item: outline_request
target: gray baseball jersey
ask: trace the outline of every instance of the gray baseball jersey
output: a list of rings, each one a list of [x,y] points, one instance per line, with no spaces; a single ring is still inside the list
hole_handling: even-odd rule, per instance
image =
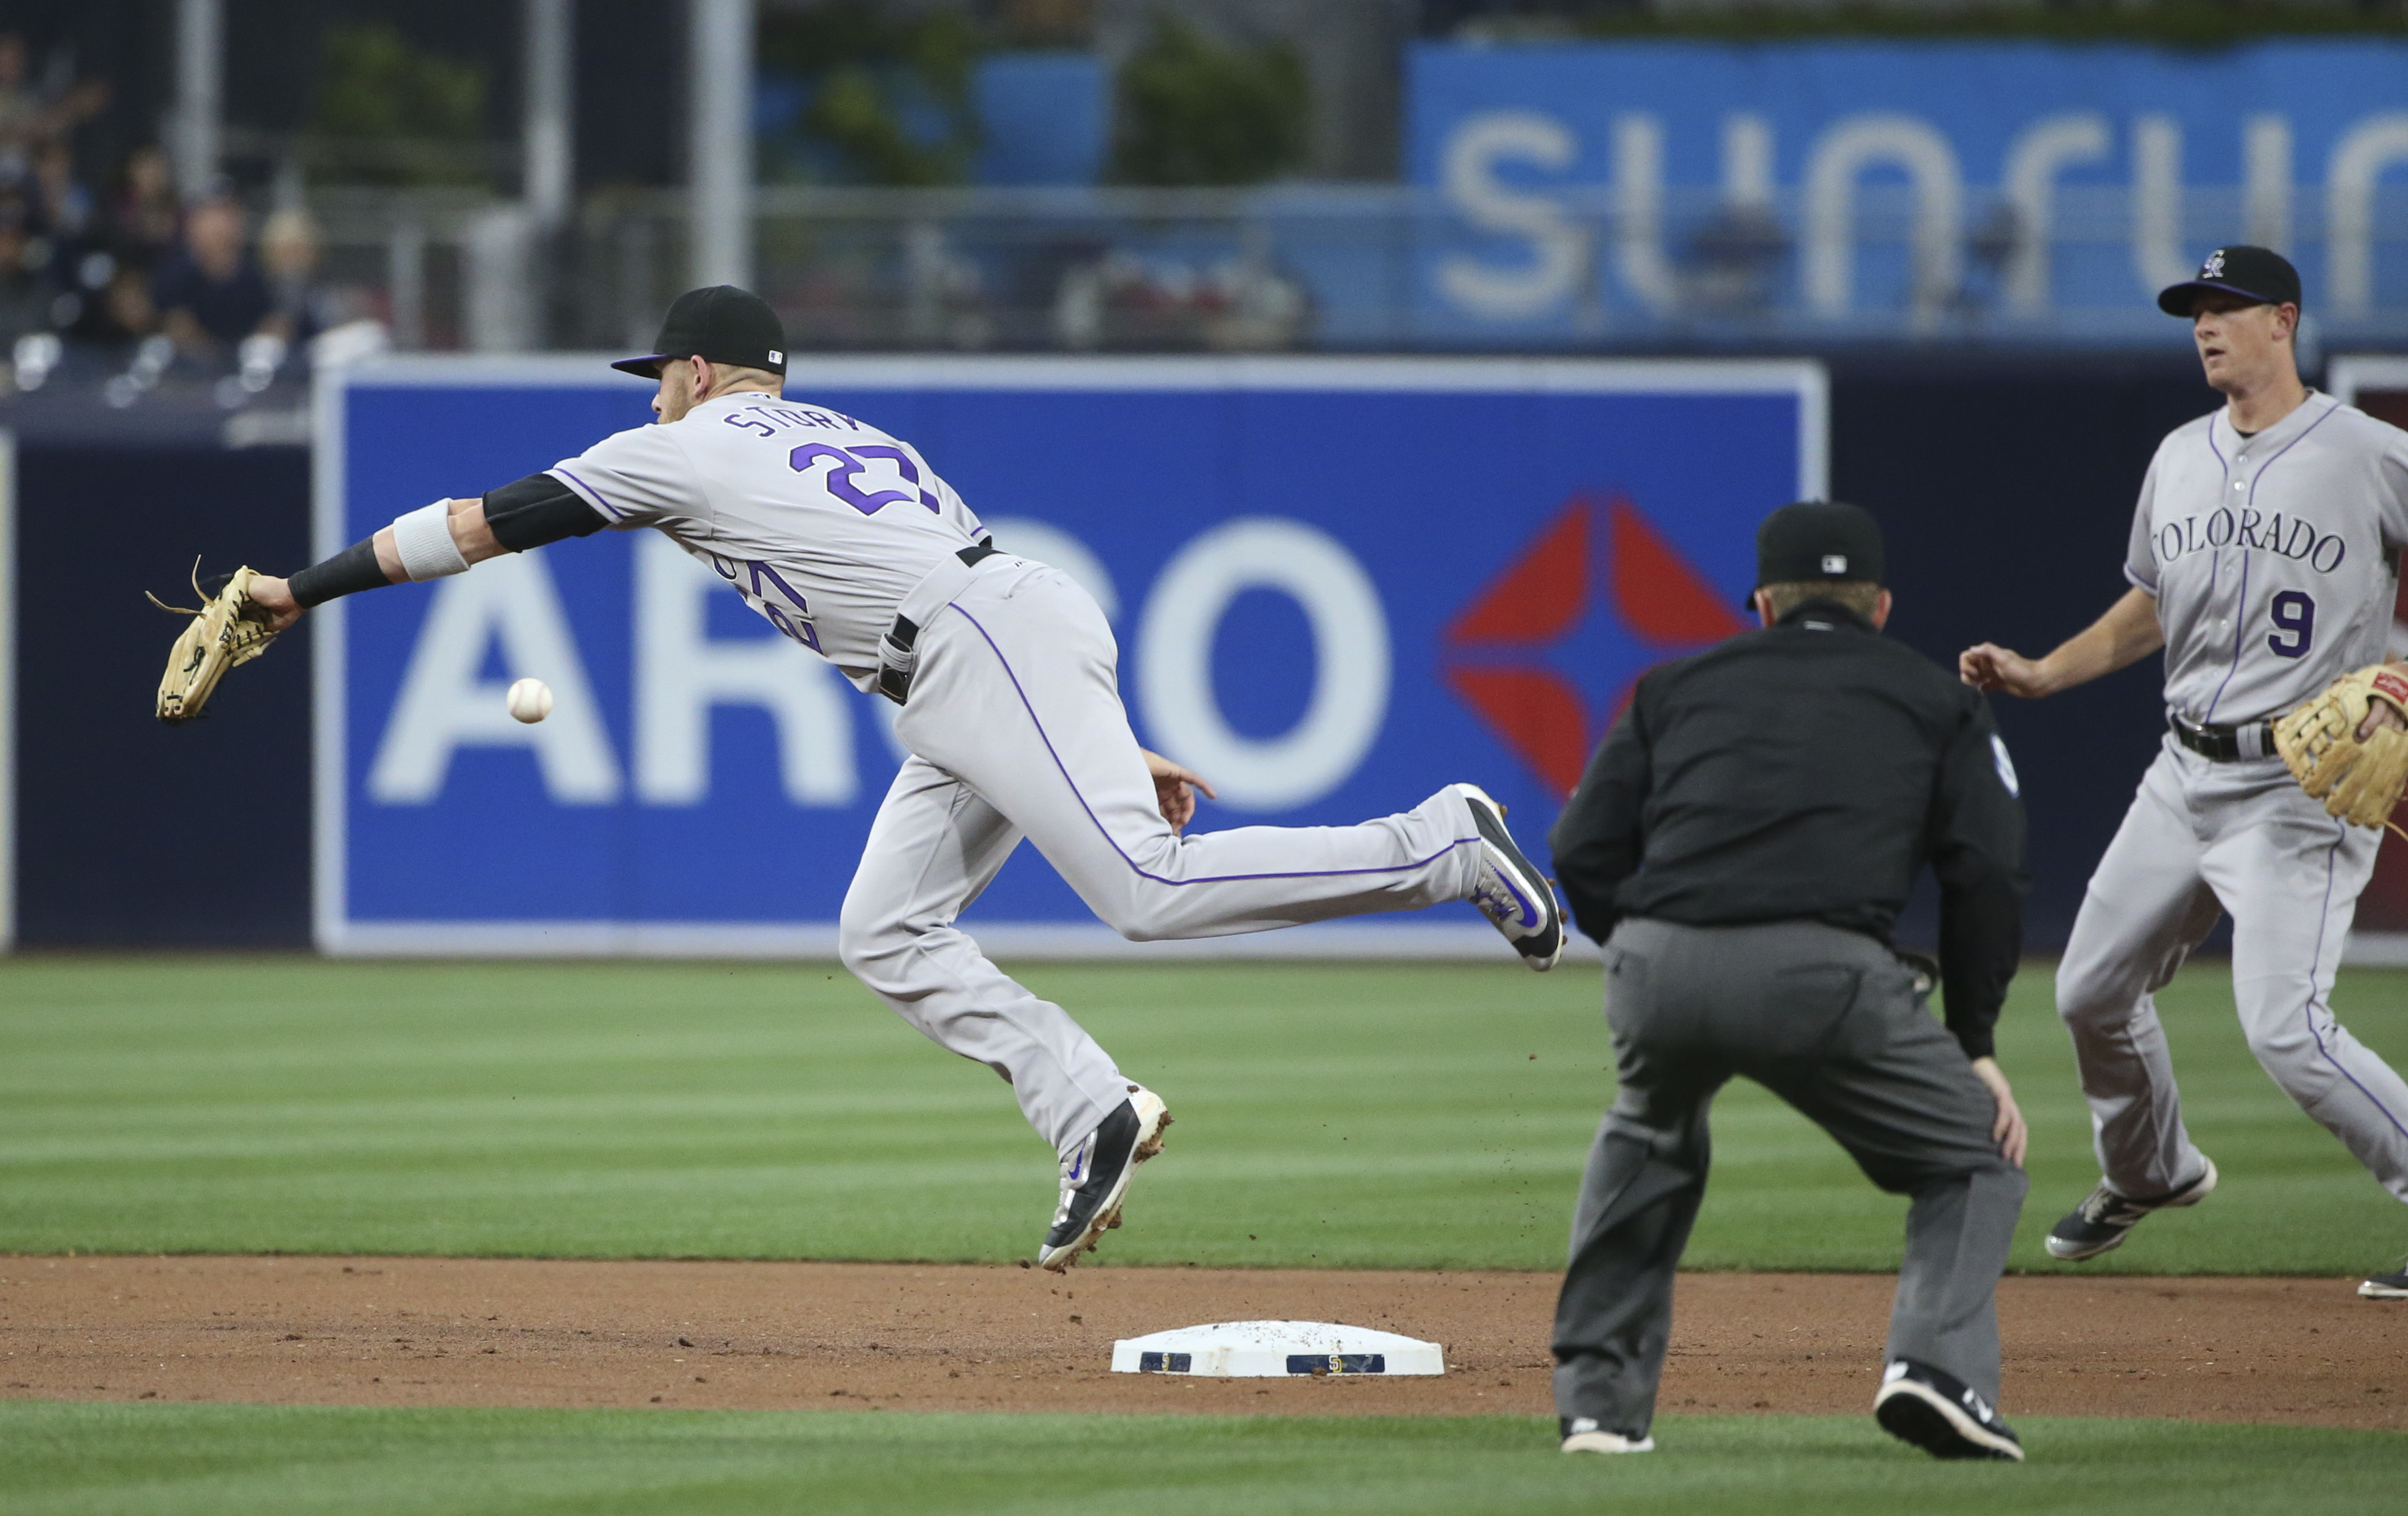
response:
[[[2243,438],[2222,409],[2177,429],[2161,442],[2144,479],[2131,531],[2126,571],[2131,582],[2155,595],[2166,643],[2166,699],[2171,709],[2196,722],[2242,723],[2276,715],[2302,702],[2344,672],[2382,660],[2391,624],[2399,554],[2408,543],[2408,434],[2318,393],[2272,427]]]
[[[2057,1009],[2071,1034],[2107,1184],[2128,1197],[2160,1195],[2198,1181],[2208,1162],[2187,1134],[2155,994],[2224,914],[2231,915],[2233,997],[2247,1043],[2269,1075],[2399,1198],[2408,1202],[2408,1082],[2336,1021],[2329,1002],[2358,895],[2372,871],[2381,834],[2329,817],[2253,738],[2237,760],[2213,761],[2167,737],[2092,879],[2057,975]],[[2155,594],[2166,642],[2166,706],[2194,722],[2251,723],[2293,708],[2342,673],[2383,659],[2392,619],[2399,553],[2408,539],[2408,434],[2315,392],[2286,418],[2244,438],[2223,410],[2177,429],[2160,444],[2142,492],[2126,567],[2132,583]]]
[[[863,691],[876,687],[878,637],[891,625],[904,596],[945,558],[976,541],[982,528],[968,507],[910,444],[835,410],[756,393],[737,393],[701,403],[676,422],[617,433],[548,471],[620,527],[656,526],[730,583],[751,607],[788,636],[833,663]]]

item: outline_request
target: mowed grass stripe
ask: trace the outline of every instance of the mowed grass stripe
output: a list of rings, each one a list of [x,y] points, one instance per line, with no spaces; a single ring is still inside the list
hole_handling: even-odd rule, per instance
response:
[[[1632,1458],[1570,1458],[1553,1451],[1553,1424],[1535,1419],[1226,1418],[330,1409],[0,1403],[0,1481],[13,1516],[154,1512],[257,1516],[332,1509],[382,1516],[558,1511],[646,1513],[1031,1513],[1127,1508],[1165,1516],[1195,1512],[1564,1513],[1638,1509],[1664,1516],[1775,1509],[1799,1516],[1886,1509],[1933,1516],[2029,1516],[2091,1509],[2204,1516],[2302,1508],[2333,1516],[2394,1510],[2408,1472],[2408,1439],[2393,1434],[2130,1421],[2034,1421],[2024,1429],[2035,1456],[2024,1466],[1939,1464],[1882,1436],[1866,1418],[1666,1418],[1657,1427],[1662,1452]]]
[[[0,961],[0,1251],[445,1252],[544,1256],[713,1256],[1002,1261],[1028,1252],[1054,1205],[1053,1160],[992,1073],[936,1051],[831,964],[380,963],[304,959],[34,958]],[[1533,977],[1511,964],[1188,964],[1021,965],[1030,987],[1073,1008],[1178,1114],[1167,1160],[1147,1169],[1106,1263],[1558,1268],[1579,1167],[1612,1086],[1593,966]],[[2408,1251],[2408,1215],[2264,1077],[2242,1044],[2223,965],[2199,965],[2160,994],[2194,1133],[2223,1167],[2223,1187],[2205,1207],[2150,1219],[2129,1245],[2088,1271],[2349,1273]],[[1760,1090],[1741,1081],[1716,1101],[1714,1174],[1689,1257],[1699,1267],[1886,1269],[1897,1259],[1904,1202],[1875,1192],[1829,1141]],[[2014,1259],[2049,1269],[2039,1237],[2096,1181],[2087,1124],[2044,964],[2017,980],[2000,1049],[2033,1125],[2032,1191]],[[2408,1064],[2408,973],[2350,972],[2335,995],[2343,1019],[2376,1051]]]

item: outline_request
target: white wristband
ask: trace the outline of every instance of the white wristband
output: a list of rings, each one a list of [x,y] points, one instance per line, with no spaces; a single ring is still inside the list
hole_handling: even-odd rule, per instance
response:
[[[449,500],[441,500],[397,517],[392,524],[397,551],[408,578],[414,582],[463,573],[470,566],[452,537],[449,525]]]

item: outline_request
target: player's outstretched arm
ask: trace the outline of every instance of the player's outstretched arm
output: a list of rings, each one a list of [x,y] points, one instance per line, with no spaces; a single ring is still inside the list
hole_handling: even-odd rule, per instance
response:
[[[601,530],[609,522],[580,498],[551,476],[538,474],[480,496],[444,500],[407,514],[341,553],[286,579],[258,578],[251,592],[252,601],[269,614],[269,631],[278,633],[294,623],[305,610],[338,596],[387,585],[448,576],[490,558]]]
[[[2023,698],[2038,698],[2087,682],[2126,666],[2162,649],[2164,642],[2154,595],[2134,587],[2094,623],[2038,661],[1991,643],[1981,643],[1961,652],[1958,668],[1963,681],[1985,693],[2001,691]]]

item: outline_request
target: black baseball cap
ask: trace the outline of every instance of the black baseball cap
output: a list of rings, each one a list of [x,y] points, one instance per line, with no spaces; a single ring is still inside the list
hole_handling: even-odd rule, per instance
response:
[[[666,315],[652,354],[617,361],[610,367],[645,378],[657,378],[665,361],[699,356],[710,362],[766,370],[782,376],[786,373],[785,337],[779,318],[767,302],[752,293],[728,284],[692,290],[678,297]]]
[[[1756,536],[1758,566],[1756,588],[1781,583],[1868,581],[1882,584],[1885,571],[1883,535],[1875,519],[1862,508],[1840,502],[1804,501],[1787,505],[1770,513],[1760,525]]]
[[[2193,295],[2203,290],[2235,293],[2260,304],[2300,306],[2302,287],[2296,268],[2285,258],[2269,249],[2249,245],[2234,245],[2216,249],[2207,256],[2195,279],[2169,286],[2157,297],[2160,308],[2169,315],[2191,319]]]

